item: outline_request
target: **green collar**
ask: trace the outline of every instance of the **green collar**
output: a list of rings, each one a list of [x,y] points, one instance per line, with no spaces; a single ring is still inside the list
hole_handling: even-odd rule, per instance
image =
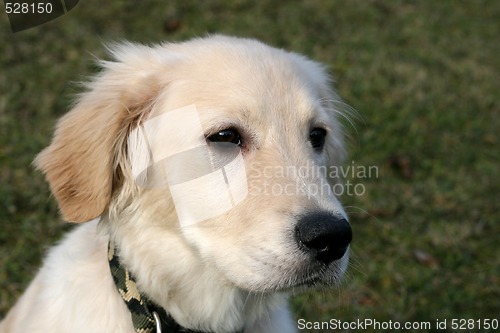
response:
[[[194,331],[183,328],[162,308],[155,304],[138,291],[135,280],[128,270],[121,265],[119,259],[114,242],[110,240],[108,246],[108,258],[110,270],[114,281],[119,293],[130,311],[134,328],[137,333],[175,333],[179,332],[186,333],[200,333],[200,331]]]

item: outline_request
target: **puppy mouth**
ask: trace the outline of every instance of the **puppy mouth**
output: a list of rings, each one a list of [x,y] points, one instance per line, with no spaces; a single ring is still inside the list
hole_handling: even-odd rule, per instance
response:
[[[327,267],[315,267],[315,269],[310,270],[307,272],[302,272],[302,274],[298,274],[290,278],[285,285],[277,289],[293,290],[297,290],[297,288],[302,290],[313,289],[324,286],[329,285],[331,280],[335,280],[338,278],[331,276],[332,274],[336,275],[336,273],[332,273]]]
[[[283,291],[288,291],[297,292],[336,285],[342,278],[345,268],[346,256],[341,258],[327,263],[316,260],[311,254],[307,255],[293,256],[281,256],[273,252],[273,250],[262,247],[250,254],[252,261],[253,267],[258,267],[255,271],[259,272],[258,279],[242,281],[235,283],[244,289],[264,292]]]
[[[317,288],[326,285],[325,279],[320,276],[312,276],[303,278],[290,280],[285,282],[278,283],[274,285],[268,285],[263,287],[261,286],[257,288],[261,292],[302,292],[308,290]]]
[[[284,287],[287,289],[299,289],[304,290],[315,289],[325,287],[330,287],[337,284],[342,280],[345,270],[344,260],[340,259],[332,262],[327,265],[315,263],[312,263],[295,274],[292,278],[288,280],[289,285]]]
[[[312,276],[310,277],[306,277],[306,278],[299,281],[294,285],[291,287],[304,287],[313,288],[323,283],[323,279],[319,276]]]

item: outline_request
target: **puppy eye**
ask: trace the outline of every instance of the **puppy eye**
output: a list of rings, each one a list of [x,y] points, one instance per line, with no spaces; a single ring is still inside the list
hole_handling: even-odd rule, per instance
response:
[[[209,137],[207,139],[211,142],[228,143],[232,143],[237,145],[240,146],[242,145],[242,139],[240,133],[235,129],[226,129],[218,132],[212,135],[208,136]]]
[[[324,145],[327,132],[325,129],[321,128],[314,128],[310,131],[309,136],[309,140],[313,148],[318,151],[321,151]]]

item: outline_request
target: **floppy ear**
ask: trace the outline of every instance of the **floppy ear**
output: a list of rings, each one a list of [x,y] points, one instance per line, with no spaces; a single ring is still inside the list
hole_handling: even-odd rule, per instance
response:
[[[124,152],[127,135],[135,124],[143,117],[151,105],[159,86],[153,77],[151,61],[147,67],[144,62],[148,61],[146,53],[138,64],[128,64],[122,61],[140,59],[142,56],[132,57],[126,52],[138,53],[147,49],[143,46],[121,45],[119,51],[113,52],[118,62],[103,62],[104,71],[88,84],[89,91],[82,95],[72,110],[59,120],[52,143],[37,156],[34,163],[45,175],[65,220],[73,222],[83,222],[99,217],[108,207],[116,181],[118,164],[123,163],[119,159],[125,158]],[[140,68],[140,63],[145,66]]]

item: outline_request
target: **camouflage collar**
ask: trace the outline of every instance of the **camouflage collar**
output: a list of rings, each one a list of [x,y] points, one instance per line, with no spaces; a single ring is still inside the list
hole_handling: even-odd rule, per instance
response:
[[[200,331],[194,331],[183,328],[162,308],[155,304],[142,294],[138,290],[134,279],[130,272],[121,265],[119,259],[113,240],[110,240],[108,247],[108,260],[111,273],[116,286],[122,298],[130,311],[135,331],[136,333],[201,333]]]

